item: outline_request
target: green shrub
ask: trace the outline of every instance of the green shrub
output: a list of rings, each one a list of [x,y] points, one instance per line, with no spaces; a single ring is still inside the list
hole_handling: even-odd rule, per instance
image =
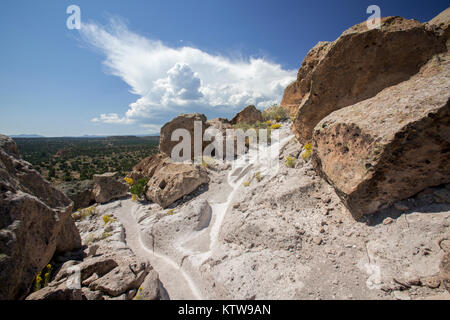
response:
[[[142,197],[146,191],[147,187],[148,179],[146,178],[143,178],[139,179],[134,183],[130,189],[131,194],[135,195],[138,197]]]
[[[88,245],[97,241],[98,240],[95,236],[95,235],[91,233],[91,234],[88,235],[85,241],[85,244]]]
[[[296,159],[292,157],[288,156],[287,158],[286,156],[286,166],[290,168],[294,168],[296,163]]]
[[[201,165],[202,167],[210,169],[213,168],[216,163],[216,162],[213,157],[207,156],[203,156],[201,160],[202,161]]]
[[[252,124],[244,122],[241,122],[234,125],[234,129],[240,129],[244,131],[245,132],[250,129],[254,129],[256,132],[258,140],[260,136],[260,129],[266,129],[267,131],[267,142],[270,143],[271,141],[271,126],[266,122],[262,122],[258,121]]]
[[[269,120],[282,121],[286,120],[290,117],[289,116],[287,112],[284,108],[277,105],[273,105],[263,111],[263,117],[266,121]]]
[[[103,232],[101,236],[101,238],[102,240],[107,238],[113,235],[111,234],[113,233],[107,232]]]
[[[261,175],[260,171],[259,171],[255,173],[255,177],[258,182],[260,182],[263,178]]]

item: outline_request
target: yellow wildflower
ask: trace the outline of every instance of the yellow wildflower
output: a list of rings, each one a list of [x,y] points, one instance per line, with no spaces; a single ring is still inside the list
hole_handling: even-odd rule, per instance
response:
[[[271,129],[273,130],[278,129],[281,127],[281,124],[272,124],[270,128]]]
[[[134,182],[132,178],[126,177],[124,179],[126,183],[130,185],[131,187],[134,183]]]

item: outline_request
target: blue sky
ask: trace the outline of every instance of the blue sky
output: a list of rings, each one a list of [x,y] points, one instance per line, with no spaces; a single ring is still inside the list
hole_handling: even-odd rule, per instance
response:
[[[181,112],[201,111],[209,117],[229,117],[251,102],[260,108],[280,101],[284,86],[294,79],[298,68],[307,52],[319,41],[333,41],[347,28],[367,19],[366,8],[373,3],[380,6],[382,16],[397,15],[427,21],[448,7],[448,1],[328,1],[200,0],[166,1],[36,0],[1,0],[0,5],[0,133],[11,135],[18,134],[39,134],[47,136],[61,136],[135,134],[158,133],[160,126]],[[81,8],[82,30],[66,29],[66,8],[73,3]]]

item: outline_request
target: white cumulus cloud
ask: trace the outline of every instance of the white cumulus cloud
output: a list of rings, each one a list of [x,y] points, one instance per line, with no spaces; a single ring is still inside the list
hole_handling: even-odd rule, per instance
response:
[[[214,55],[192,47],[171,48],[160,41],[147,38],[131,31],[118,18],[112,18],[107,27],[93,23],[82,24],[81,35],[86,42],[102,52],[106,58],[104,62],[111,74],[119,77],[130,86],[130,91],[138,96],[137,100],[129,105],[127,111],[121,116],[115,113],[103,114],[91,121],[124,124],[139,123],[152,130],[169,120],[168,116],[184,112],[204,112],[218,110],[228,110],[237,111],[252,103],[261,109],[275,103],[279,103],[285,87],[296,78],[296,70],[285,70],[278,64],[268,61],[263,58],[233,59],[218,55]]]

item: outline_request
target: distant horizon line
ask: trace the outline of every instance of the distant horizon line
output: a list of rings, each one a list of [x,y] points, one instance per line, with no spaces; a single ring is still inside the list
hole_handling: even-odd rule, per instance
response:
[[[95,135],[90,135],[86,134],[84,135],[80,135],[52,136],[48,136],[37,134],[20,134],[10,135],[4,134],[7,136],[11,138],[93,138],[114,137],[158,137],[161,135],[157,134],[121,134]]]

